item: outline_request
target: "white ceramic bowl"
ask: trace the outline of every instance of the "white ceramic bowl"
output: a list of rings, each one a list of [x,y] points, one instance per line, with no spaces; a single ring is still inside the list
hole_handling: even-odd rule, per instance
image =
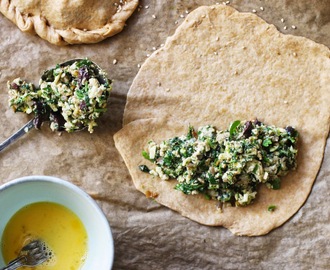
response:
[[[16,179],[5,184],[0,187],[0,240],[5,227],[11,217],[20,209],[26,205],[37,202],[47,201],[57,203],[66,207],[75,213],[80,219],[84,225],[88,235],[88,247],[86,261],[80,270],[89,270],[93,269],[102,270],[111,270],[114,258],[114,245],[111,230],[108,222],[104,214],[95,201],[85,192],[76,186],[69,182],[58,178],[46,176],[29,176]],[[0,267],[5,265],[4,260],[2,256],[2,252],[0,252]]]

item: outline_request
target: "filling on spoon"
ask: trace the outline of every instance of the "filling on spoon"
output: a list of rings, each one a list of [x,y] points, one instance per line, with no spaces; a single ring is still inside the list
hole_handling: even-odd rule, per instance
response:
[[[97,125],[96,121],[102,113],[106,111],[107,101],[112,89],[112,82],[106,78],[105,74],[88,59],[74,61],[71,65],[58,65],[54,68],[49,70],[41,77],[38,88],[31,83],[25,81],[20,78],[16,78],[12,82],[8,82],[9,103],[15,112],[23,112],[29,114],[34,113],[35,117],[34,126],[39,129],[44,121],[50,121],[50,128],[54,131],[62,131],[73,132],[87,127],[91,134]]]

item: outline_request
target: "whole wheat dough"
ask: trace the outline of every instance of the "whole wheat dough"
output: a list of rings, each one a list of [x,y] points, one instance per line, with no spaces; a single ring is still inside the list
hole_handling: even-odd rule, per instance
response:
[[[125,1],[113,0],[78,0],[72,1],[60,0],[56,1],[50,0],[0,0],[0,10],[5,16],[16,24],[20,30],[25,32],[36,33],[42,38],[56,45],[61,45],[87,43],[95,43],[122,31],[126,21],[131,15],[138,5],[138,0],[129,0]]]
[[[124,128],[114,136],[116,145],[128,168],[137,189],[164,205],[199,223],[215,226],[224,226],[237,235],[263,235],[282,224],[298,211],[308,197],[322,161],[325,142],[329,131],[330,99],[330,53],[328,48],[305,38],[281,34],[274,26],[267,23],[254,14],[239,12],[228,6],[217,5],[208,7],[201,7],[191,13],[177,30],[173,36],[168,38],[164,47],[154,53],[141,68],[129,91],[124,116]],[[225,207],[222,212],[217,209],[216,202],[207,200],[201,196],[186,195],[174,189],[175,181],[163,181],[140,171],[138,166],[146,163],[141,153],[151,139],[158,143],[171,137],[185,134],[188,124],[198,127],[210,124],[225,130],[233,120],[252,120],[256,118],[267,124],[283,127],[290,125],[296,128],[300,134],[298,161],[298,168],[283,178],[281,190],[271,190],[262,187],[258,194],[258,198],[252,205],[245,207]],[[271,213],[267,210],[269,205],[276,205],[276,210]]]

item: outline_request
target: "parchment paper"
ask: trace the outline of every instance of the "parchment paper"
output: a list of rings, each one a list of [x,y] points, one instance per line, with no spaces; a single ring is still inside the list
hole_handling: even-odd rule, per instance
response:
[[[37,84],[43,70],[65,60],[78,57],[89,57],[105,69],[114,81],[114,85],[107,113],[100,119],[98,127],[92,135],[85,131],[72,134],[62,133],[52,133],[45,124],[41,131],[33,130],[9,148],[0,153],[0,182],[5,183],[15,178],[28,175],[50,175],[59,177],[78,185],[95,198],[107,216],[115,239],[115,256],[114,269],[330,269],[330,229],[329,200],[330,156],[329,141],[325,154],[323,164],[308,200],[295,216],[282,226],[265,236],[251,238],[234,236],[228,230],[221,227],[211,227],[203,226],[191,221],[145,197],[142,193],[136,191],[123,161],[115,148],[112,136],[121,128],[122,118],[127,92],[140,66],[149,55],[163,44],[167,36],[172,35],[187,13],[201,5],[212,5],[222,1],[140,1],[140,7],[128,21],[124,31],[98,44],[60,47],[54,46],[36,36],[23,33],[2,15],[0,17],[0,107],[2,114],[0,121],[0,140],[2,141],[24,124],[30,118],[23,114],[14,114],[8,106],[8,100],[6,82],[19,76]],[[304,36],[330,47],[330,0],[292,1],[233,0],[228,3],[240,11],[256,13],[284,33]]]

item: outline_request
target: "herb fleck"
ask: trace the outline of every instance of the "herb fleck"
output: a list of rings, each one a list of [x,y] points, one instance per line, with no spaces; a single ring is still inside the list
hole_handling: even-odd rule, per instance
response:
[[[276,206],[274,205],[270,205],[268,208],[269,213],[270,212],[274,212],[276,210]]]

